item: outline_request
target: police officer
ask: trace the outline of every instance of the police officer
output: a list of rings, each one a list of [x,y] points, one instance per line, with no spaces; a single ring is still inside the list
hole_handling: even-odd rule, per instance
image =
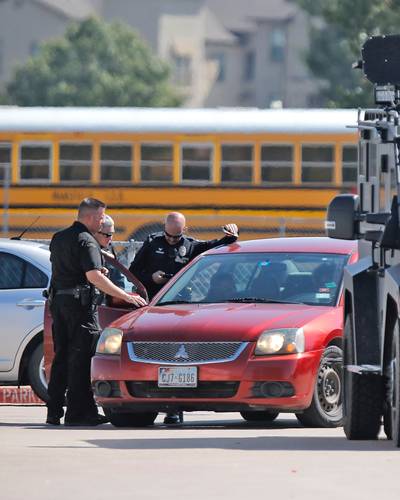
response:
[[[159,291],[168,280],[198,255],[216,246],[229,244],[235,242],[238,237],[238,229],[236,224],[228,224],[222,228],[225,234],[224,238],[205,241],[201,241],[185,236],[184,232],[186,223],[184,215],[178,212],[171,212],[166,216],[164,230],[163,232],[151,234],[144,242],[131,265],[129,270],[145,285],[150,299]],[[174,413],[168,413],[163,423],[178,423],[178,415]]]
[[[100,230],[93,234],[101,248],[105,250],[112,257],[116,260],[116,255],[113,248],[111,244],[113,236],[115,232],[115,228],[114,221],[108,214],[105,214]],[[108,272],[107,276],[114,284],[121,288],[124,288],[125,282],[124,277],[120,271],[113,266],[105,263],[105,267],[107,268]]]
[[[65,425],[98,425],[108,421],[105,417],[98,414],[90,383],[90,364],[99,331],[97,316],[96,294],[97,289],[107,294],[121,299],[140,307],[147,303],[141,298],[132,296],[116,286],[105,276],[100,247],[93,234],[100,230],[104,218],[105,204],[93,198],[86,198],[79,204],[78,219],[70,227],[55,234],[50,243],[52,274],[50,296],[50,308],[53,320],[53,337],[55,353],[52,365],[48,390],[47,417],[46,424],[59,425],[64,412],[65,393],[67,390],[65,421]]]

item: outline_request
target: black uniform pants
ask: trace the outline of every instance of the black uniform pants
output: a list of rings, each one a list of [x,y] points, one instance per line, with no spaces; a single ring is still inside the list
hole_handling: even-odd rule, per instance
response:
[[[69,295],[55,295],[50,308],[53,320],[52,330],[55,356],[52,364],[48,389],[49,400],[47,405],[49,414],[56,417],[62,417],[66,394],[67,407],[65,418],[69,421],[77,421],[97,415],[97,409],[94,399],[90,381],[90,366],[99,334],[97,312],[92,306],[84,307],[80,304],[79,300]]]

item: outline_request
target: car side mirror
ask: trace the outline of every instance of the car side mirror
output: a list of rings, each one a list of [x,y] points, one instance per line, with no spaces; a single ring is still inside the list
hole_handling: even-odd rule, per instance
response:
[[[327,210],[327,215],[325,223],[325,227],[327,234],[330,238],[338,239],[353,240],[358,238],[359,232],[360,210],[359,196],[352,194],[342,194],[335,197],[330,203]]]

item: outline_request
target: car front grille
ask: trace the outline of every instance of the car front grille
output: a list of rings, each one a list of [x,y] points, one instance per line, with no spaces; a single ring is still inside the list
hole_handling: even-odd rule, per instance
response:
[[[198,364],[217,363],[233,361],[241,354],[248,344],[248,342],[161,342],[136,341],[128,343],[128,350],[131,361],[159,364],[170,364],[179,365]]]
[[[164,387],[158,387],[157,382],[139,381],[127,381],[126,384],[129,392],[131,396],[139,398],[207,398],[211,399],[220,398],[229,398],[235,396],[239,386],[239,382],[205,382],[199,381],[197,387],[191,388],[186,388],[180,387],[176,388]]]

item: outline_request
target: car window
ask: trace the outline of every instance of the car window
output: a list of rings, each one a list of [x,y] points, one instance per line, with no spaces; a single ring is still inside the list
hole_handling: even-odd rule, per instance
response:
[[[343,269],[349,257],[348,255],[321,253],[275,253],[221,254],[205,256],[187,269],[185,273],[167,290],[158,303],[177,301],[212,303],[235,301],[250,301],[259,302],[266,301],[305,303],[315,305],[335,305],[340,291],[343,275]]]
[[[0,289],[40,288],[45,288],[47,285],[48,279],[45,273],[27,261],[11,254],[4,252],[0,252]]]

